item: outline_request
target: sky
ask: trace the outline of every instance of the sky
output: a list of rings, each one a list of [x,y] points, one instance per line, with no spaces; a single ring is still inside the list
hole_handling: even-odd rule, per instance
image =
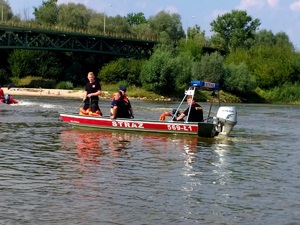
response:
[[[300,0],[58,0],[58,4],[76,3],[80,3],[98,12],[104,12],[110,16],[125,16],[129,13],[134,13],[143,12],[147,20],[150,16],[154,16],[159,12],[163,10],[172,13],[178,13],[181,17],[183,27],[186,31],[187,27],[194,27],[197,23],[209,38],[212,35],[210,23],[218,17],[233,10],[243,10],[254,19],[259,19],[261,23],[261,29],[271,30],[275,34],[279,32],[284,32],[289,36],[290,40],[298,51],[300,48]],[[14,14],[19,14],[22,19],[27,18],[33,18],[33,8],[41,6],[44,0],[5,0],[10,4]]]

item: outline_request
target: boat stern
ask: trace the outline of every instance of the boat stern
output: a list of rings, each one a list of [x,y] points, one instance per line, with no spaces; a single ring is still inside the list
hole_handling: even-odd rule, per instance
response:
[[[198,124],[198,136],[201,137],[206,137],[211,138],[217,135],[216,125],[214,123],[210,123],[200,122]]]

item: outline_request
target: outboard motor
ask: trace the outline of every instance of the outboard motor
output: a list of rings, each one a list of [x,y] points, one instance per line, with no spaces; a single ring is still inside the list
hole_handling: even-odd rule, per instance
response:
[[[218,120],[218,132],[221,134],[225,135],[229,135],[235,125],[236,125],[237,121],[237,112],[235,107],[228,107],[224,106],[219,108],[216,116]]]
[[[4,97],[4,103],[9,104],[10,100],[10,95],[9,94],[5,94]]]

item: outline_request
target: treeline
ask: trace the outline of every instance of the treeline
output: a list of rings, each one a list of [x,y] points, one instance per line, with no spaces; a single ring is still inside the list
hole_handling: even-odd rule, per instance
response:
[[[208,38],[198,25],[188,28],[186,34],[183,29],[180,14],[172,14],[162,11],[146,19],[142,12],[136,13],[131,13],[124,17],[119,16],[111,17],[88,8],[84,5],[71,3],[67,4],[57,5],[57,0],[48,0],[34,10],[34,19],[28,22],[52,26],[56,25],[81,30],[112,33],[120,33],[140,36],[157,37],[161,43],[156,47],[152,56],[148,59],[143,60],[123,58],[114,58],[106,56],[65,52],[21,50],[1,50],[0,61],[0,83],[6,83],[30,76],[37,76],[47,79],[54,79],[57,83],[69,81],[75,86],[83,86],[86,81],[86,75],[88,71],[96,72],[102,83],[112,84],[121,82],[133,86],[142,87],[147,90],[163,95],[175,95],[182,92],[192,79],[202,80],[219,83],[223,90],[239,96],[245,101],[274,101],[296,102],[300,100],[300,55],[284,32],[274,34],[266,29],[258,30],[261,24],[259,19],[254,19],[244,11],[234,10],[219,17],[211,23],[211,30],[215,33]],[[4,2],[5,20],[21,21],[20,15],[12,15],[9,4]]]

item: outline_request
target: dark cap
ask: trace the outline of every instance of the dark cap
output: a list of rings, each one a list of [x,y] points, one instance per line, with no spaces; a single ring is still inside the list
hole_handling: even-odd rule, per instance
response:
[[[120,90],[126,92],[126,88],[124,86],[120,86],[119,89]]]

